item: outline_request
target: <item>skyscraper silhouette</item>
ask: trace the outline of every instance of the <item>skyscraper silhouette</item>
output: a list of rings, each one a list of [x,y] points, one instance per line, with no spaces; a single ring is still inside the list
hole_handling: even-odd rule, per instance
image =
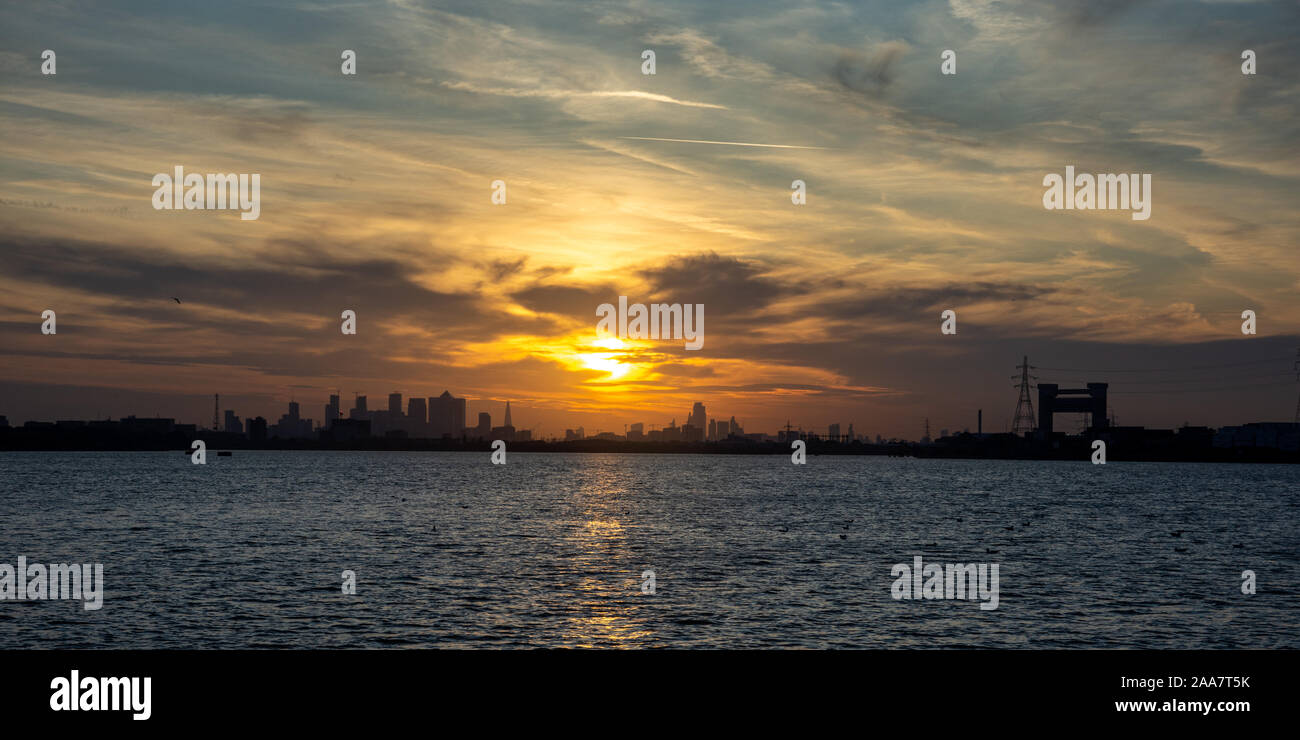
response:
[[[439,397],[429,397],[428,413],[431,432],[435,438],[446,436],[459,437],[465,432],[466,422],[466,399],[453,397],[449,391],[444,391]]]
[[[331,425],[340,418],[340,396],[337,394],[329,394],[329,402],[326,406],[325,411],[325,426],[327,427]]]
[[[688,415],[686,423],[691,425],[698,429],[703,430],[707,429],[708,423],[708,419],[705,406],[702,402],[695,402],[691,413]]]

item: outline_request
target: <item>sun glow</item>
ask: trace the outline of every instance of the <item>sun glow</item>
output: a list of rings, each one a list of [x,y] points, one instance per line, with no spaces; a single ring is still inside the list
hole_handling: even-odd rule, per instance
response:
[[[651,344],[609,336],[593,336],[588,330],[541,341],[535,336],[521,335],[499,338],[491,342],[466,345],[447,354],[455,361],[471,367],[483,363],[485,357],[495,362],[514,362],[534,357],[554,362],[566,370],[588,374],[587,382],[599,385],[620,381],[652,377],[655,365],[663,359],[651,350]],[[604,374],[593,377],[589,375],[590,371]]]
[[[592,346],[612,351],[608,352],[582,352],[574,355],[584,368],[605,372],[609,375],[601,380],[618,380],[624,378],[632,368],[631,364],[623,362],[624,351],[630,348],[627,342],[617,337],[602,337],[590,342]]]

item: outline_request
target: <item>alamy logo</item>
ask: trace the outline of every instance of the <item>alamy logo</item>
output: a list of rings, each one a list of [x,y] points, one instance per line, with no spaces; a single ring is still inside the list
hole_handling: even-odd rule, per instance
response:
[[[1044,176],[1042,184],[1048,189],[1043,193],[1042,203],[1047,210],[1094,210],[1099,209],[1122,210],[1133,210],[1132,220],[1148,220],[1151,212],[1151,174],[1100,174],[1096,175],[1081,173],[1076,176],[1073,166],[1066,166],[1064,178],[1054,172]]]
[[[260,174],[211,174],[203,175],[195,173],[185,174],[182,166],[176,165],[173,176],[161,172],[153,177],[152,185],[157,188],[152,199],[153,209],[158,210],[194,210],[225,209],[242,211],[240,220],[257,220],[260,215]]]
[[[0,562],[0,601],[9,600],[22,601],[76,599],[83,600],[83,610],[97,610],[102,607],[103,591],[103,564],[90,564],[51,564],[35,563],[28,565],[26,557],[20,555],[17,559],[17,567]]]
[[[79,677],[79,670],[70,671],[70,677],[55,677],[49,687],[54,690],[50,699],[50,708],[54,711],[133,711],[132,720],[148,720],[151,716],[151,677]]]
[[[897,579],[890,588],[894,600],[919,599],[947,599],[980,600],[979,608],[984,611],[997,609],[999,601],[999,564],[975,563],[924,564],[922,557],[917,555],[910,566],[904,563],[894,564],[890,574]]]
[[[596,328],[598,333],[602,332],[616,336],[621,339],[684,339],[686,350],[700,350],[704,342],[703,318],[704,304],[650,304],[648,308],[645,304],[639,303],[628,305],[626,296],[620,296],[617,308],[611,303],[600,304],[595,313],[600,317]]]

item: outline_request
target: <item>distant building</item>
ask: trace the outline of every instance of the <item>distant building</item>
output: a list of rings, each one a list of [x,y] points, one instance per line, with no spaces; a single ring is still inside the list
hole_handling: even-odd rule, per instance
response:
[[[398,392],[389,393],[388,400],[388,412],[391,418],[395,420],[402,417],[402,394]]]
[[[326,405],[324,415],[324,426],[327,428],[340,418],[340,398],[338,394],[331,394],[329,397],[329,403]]]
[[[405,421],[402,415],[393,415],[390,410],[384,409],[372,411],[368,413],[368,419],[371,424],[371,436],[386,436],[389,432],[396,431],[402,431],[399,426]]]
[[[708,419],[705,405],[701,402],[695,402],[692,410],[688,416],[686,421],[686,425],[692,426],[697,429],[701,430],[701,434],[707,429]]]
[[[328,430],[321,432],[322,439],[328,439],[337,442],[350,442],[366,438],[371,436],[371,424],[369,420],[348,419],[336,421]]]
[[[244,434],[244,426],[240,418],[236,415],[234,411],[227,408],[224,412],[224,431],[227,433],[240,435]]]
[[[445,391],[436,398],[430,397],[428,410],[430,434],[433,438],[454,437],[459,437],[465,434],[467,421],[466,416],[466,399],[453,397],[449,391]],[[484,428],[481,436],[485,437],[490,427],[490,421],[485,425],[480,414],[480,427]]]
[[[429,436],[428,416],[425,398],[419,397],[408,398],[405,428],[412,437],[424,437]]]
[[[290,401],[288,413],[282,416],[278,422],[270,428],[269,432],[272,436],[284,439],[306,438],[313,436],[313,425],[311,419],[301,419],[300,414],[300,408],[298,402]]]
[[[1216,430],[1205,426],[1192,426],[1186,425],[1177,429],[1177,436],[1179,444],[1189,447],[1197,447],[1208,448],[1213,447],[1213,442],[1216,435]]]
[[[247,421],[247,426],[248,436],[251,441],[266,441],[268,434],[268,425],[267,421],[264,417],[258,416]]]
[[[841,435],[840,430],[841,428],[839,423],[834,423],[829,426],[828,439],[832,441],[839,441]]]
[[[419,397],[413,397],[408,399],[406,416],[410,419],[417,421],[421,423],[426,423],[428,419],[426,400]]]
[[[353,420],[361,420],[369,418],[369,412],[367,408],[367,397],[364,395],[359,395],[355,397],[354,408],[350,411],[349,418]]]
[[[172,432],[175,426],[175,419],[165,418],[138,418],[132,415],[119,421],[119,427],[125,432],[151,435],[166,434]]]
[[[516,441],[516,430],[512,422],[510,402],[507,400],[505,411],[505,422],[503,426],[492,428],[490,436],[492,440]]]
[[[642,423],[635,423],[631,424],[627,433],[627,439],[631,441],[641,441],[645,439],[644,424]]]
[[[485,412],[480,412],[478,416],[478,423],[473,432],[473,436],[480,439],[486,439],[490,437],[491,431],[491,418],[489,413]]]
[[[1276,422],[1261,422],[1235,426],[1220,427],[1213,437],[1213,446],[1217,448],[1248,448],[1252,447],[1277,449],[1285,451],[1300,451],[1300,424]]]
[[[674,418],[670,423],[670,425],[659,431],[659,439],[666,442],[671,441],[680,441],[682,438],[681,428],[677,426]]]

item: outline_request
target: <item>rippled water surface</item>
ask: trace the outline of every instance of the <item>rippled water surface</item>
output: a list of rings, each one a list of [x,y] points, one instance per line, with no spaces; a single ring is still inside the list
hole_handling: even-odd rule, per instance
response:
[[[1300,467],[1260,465],[959,461],[817,456],[796,467],[785,456],[510,454],[507,466],[490,465],[487,453],[242,452],[198,466],[178,453],[0,453],[0,562],[103,562],[107,584],[102,610],[89,612],[73,601],[0,602],[0,646],[13,648],[470,647],[1116,647],[1209,648],[1300,647],[1300,536]],[[1000,563],[1000,607],[983,612],[976,601],[895,601],[890,568],[917,555],[929,561]],[[357,595],[341,594],[341,571],[357,572]],[[1258,594],[1241,593],[1242,570],[1257,573]],[[641,594],[644,570],[655,571],[656,594]]]

